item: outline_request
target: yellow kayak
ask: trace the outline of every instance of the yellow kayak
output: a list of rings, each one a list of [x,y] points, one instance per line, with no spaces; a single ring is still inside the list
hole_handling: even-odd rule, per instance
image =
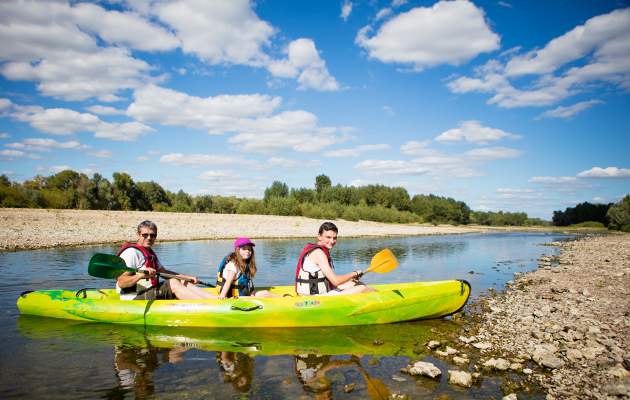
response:
[[[423,319],[440,318],[457,312],[464,307],[470,295],[470,284],[464,280],[439,281],[371,285],[375,292],[348,295],[326,296],[295,296],[294,286],[262,288],[280,296],[268,298],[248,297],[219,300],[212,299],[194,300],[121,300],[114,289],[83,289],[78,291],[58,290],[28,291],[18,297],[17,306],[21,314],[85,321],[137,325],[196,327],[311,327],[383,324]]]

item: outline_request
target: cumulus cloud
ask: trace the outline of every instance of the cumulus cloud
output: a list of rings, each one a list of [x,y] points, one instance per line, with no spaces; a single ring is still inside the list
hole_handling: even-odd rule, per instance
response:
[[[27,155],[25,152],[18,150],[0,150],[0,156],[6,158],[16,158],[23,157]]]
[[[74,110],[62,108],[53,108],[47,109],[37,106],[24,106],[14,105],[11,115],[14,119],[28,123],[33,127],[39,131],[55,135],[70,135],[81,132],[93,132],[95,137],[123,141],[135,140],[138,136],[153,131],[152,128],[137,121],[120,123],[111,123],[100,120],[97,116],[87,113],[81,113]]]
[[[452,142],[465,140],[465,141],[474,143],[483,144],[505,138],[517,139],[521,136],[512,133],[506,132],[500,129],[482,126],[479,121],[470,120],[468,121],[463,121],[458,128],[448,130],[440,134],[435,140],[439,142]]]
[[[590,100],[588,101],[579,102],[570,106],[560,106],[551,110],[542,113],[540,117],[551,118],[570,118],[579,113],[595,105],[604,103],[600,100]]]
[[[125,110],[119,109],[113,107],[98,105],[92,105],[94,106],[87,107],[87,110],[94,114],[105,115],[111,116],[114,115],[125,115]]]
[[[630,7],[591,18],[581,25],[547,43],[542,49],[529,51],[523,54],[512,54],[506,63],[494,59],[484,68],[477,69],[475,77],[460,77],[448,82],[449,89],[455,93],[484,92],[493,95],[487,102],[505,108],[551,105],[579,93],[591,90],[595,84],[606,83],[624,90],[630,89],[630,21]],[[522,87],[516,87],[514,82],[518,82]]]
[[[297,78],[300,85],[299,89],[313,89],[321,91],[334,91],[339,90],[339,85],[335,78],[330,75],[327,69],[325,61],[321,58],[316,48],[315,43],[310,39],[303,38],[292,41],[288,46],[287,51],[287,58],[283,60],[271,61],[268,66],[268,69],[274,76],[286,78]]]
[[[529,179],[529,182],[533,183],[548,184],[560,184],[571,183],[576,182],[577,178],[573,176],[536,176]]]
[[[412,155],[416,156],[421,155],[427,155],[432,153],[435,151],[428,147],[431,141],[409,141],[400,146],[401,153],[407,155]]]
[[[181,41],[181,48],[186,53],[193,54],[210,64],[238,64],[254,66],[262,66],[267,62],[268,56],[263,52],[263,47],[269,44],[269,39],[274,33],[274,28],[268,23],[259,19],[251,7],[251,2],[247,0],[215,1],[182,1],[159,2],[153,10],[160,19],[170,25],[175,31],[177,36]]]
[[[295,168],[316,167],[322,164],[319,160],[303,160],[289,159],[278,157],[270,157],[265,163],[266,166],[288,168]]]
[[[472,3],[465,1],[441,1],[429,8],[417,7],[389,19],[373,34],[373,26],[367,26],[361,29],[354,41],[366,50],[370,57],[386,63],[394,63],[411,65],[418,71],[428,67],[443,64],[459,65],[468,61],[480,54],[498,49],[500,40],[499,36],[492,31],[486,22],[484,12]]]
[[[96,97],[104,101],[113,101],[118,99],[117,93],[122,90],[137,87],[147,80],[147,75],[151,69],[147,63],[133,57],[128,48],[100,46],[96,38],[100,38],[105,46],[109,43],[124,44],[145,50],[161,50],[177,46],[177,40],[166,30],[141,18],[137,15],[104,9],[96,5],[81,3],[74,5],[61,2],[21,1],[23,2],[0,2],[0,42],[13,44],[0,48],[0,60],[5,62],[0,71],[7,79],[36,81],[39,91],[45,95],[73,101]]]
[[[252,118],[271,114],[281,103],[281,98],[258,94],[246,95],[223,95],[203,98],[189,95],[181,92],[153,85],[149,85],[134,92],[134,100],[127,109],[127,114],[140,121],[147,122],[155,122],[165,125],[186,127],[196,129],[205,129],[211,134],[220,134],[237,129],[239,124],[242,119]]]
[[[351,1],[345,0],[343,4],[342,5],[340,17],[346,22],[348,18],[352,11],[353,5]]]
[[[235,162],[239,162],[243,160],[238,160],[231,156],[210,154],[188,154],[186,155],[182,153],[169,153],[160,157],[160,162],[180,166],[193,166],[216,165],[229,165]]]
[[[5,132],[0,132],[0,139],[4,139],[12,137],[9,135],[11,134],[9,134]]]
[[[630,178],[630,169],[624,168],[610,167],[604,168],[598,167],[594,167],[589,170],[586,170],[579,173],[576,175],[580,178]]]
[[[90,147],[74,140],[62,142],[53,139],[45,138],[29,138],[19,142],[17,142],[6,144],[7,147],[29,151],[34,151],[38,152],[49,151],[56,149],[60,149],[82,150]]]
[[[260,118],[253,120],[243,120],[239,127],[240,133],[230,138],[229,142],[238,146],[240,150],[266,153],[283,150],[291,150],[301,152],[317,152],[325,147],[348,140],[348,136],[342,133],[336,128],[319,126],[317,117],[311,113],[299,110],[283,112],[273,116]]]
[[[112,152],[108,150],[99,150],[97,151],[93,151],[89,153],[92,156],[100,158],[108,158],[112,157]]]
[[[363,152],[370,151],[386,150],[390,148],[390,145],[386,144],[370,144],[368,145],[361,145],[351,148],[341,149],[329,151],[324,153],[324,156],[329,157],[359,157]]]

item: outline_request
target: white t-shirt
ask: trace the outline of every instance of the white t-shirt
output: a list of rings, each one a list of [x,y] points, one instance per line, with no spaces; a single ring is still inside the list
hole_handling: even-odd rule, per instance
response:
[[[235,281],[239,278],[241,274],[236,265],[233,261],[229,261],[225,266],[222,272],[222,276],[225,280],[227,276],[226,272],[230,271],[234,273],[235,274],[234,278],[234,282]]]
[[[141,251],[137,249],[133,248],[127,248],[119,255],[125,262],[128,267],[133,268],[140,270],[146,270],[145,263],[145,258]],[[121,300],[133,300],[137,294],[136,292],[123,293],[123,289],[119,287],[118,283],[116,283],[116,288],[119,294]],[[139,286],[143,288],[151,288],[151,279],[140,279],[137,284],[137,288]],[[162,266],[158,259],[158,268]]]

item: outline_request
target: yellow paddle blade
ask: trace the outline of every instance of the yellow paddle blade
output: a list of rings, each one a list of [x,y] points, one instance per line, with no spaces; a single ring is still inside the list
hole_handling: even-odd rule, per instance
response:
[[[393,270],[398,266],[398,262],[394,254],[388,249],[383,249],[373,256],[369,267],[365,272],[387,273]]]

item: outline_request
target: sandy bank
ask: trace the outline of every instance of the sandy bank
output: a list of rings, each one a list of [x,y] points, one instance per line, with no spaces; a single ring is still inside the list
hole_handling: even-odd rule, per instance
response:
[[[135,228],[140,221],[150,219],[159,226],[159,241],[173,241],[211,239],[229,239],[241,236],[248,236],[252,238],[285,238],[314,237],[322,220],[300,217],[191,213],[136,212],[88,210],[63,210],[17,209],[0,208],[0,251],[106,243],[117,243],[126,240],[135,240]],[[433,226],[409,224],[389,224],[363,221],[353,222],[335,221],[343,237],[453,234],[477,232],[485,228],[458,226]]]

